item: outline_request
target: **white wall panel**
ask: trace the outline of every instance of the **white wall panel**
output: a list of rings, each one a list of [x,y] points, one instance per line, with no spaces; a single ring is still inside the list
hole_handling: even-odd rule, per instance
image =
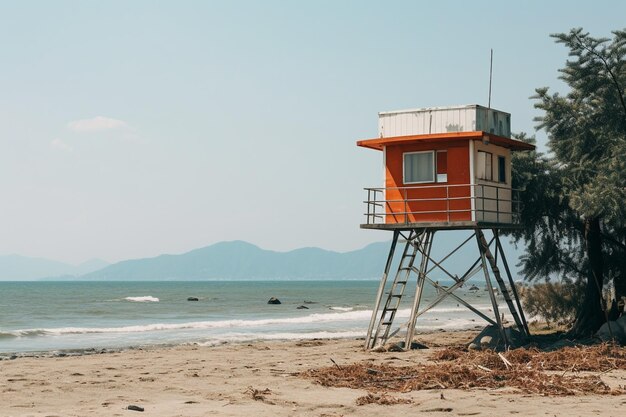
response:
[[[476,105],[469,105],[465,106],[424,108],[379,113],[379,137],[389,137],[451,132],[458,131],[464,132],[473,131],[483,131],[496,134],[510,138],[510,114],[493,109],[489,109]]]

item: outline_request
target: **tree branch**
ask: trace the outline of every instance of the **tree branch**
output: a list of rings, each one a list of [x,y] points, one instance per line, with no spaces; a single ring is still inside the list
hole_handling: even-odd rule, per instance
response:
[[[601,60],[605,68],[608,72],[618,92],[618,95],[624,112],[624,116],[626,120],[626,104],[624,98],[624,93],[620,86],[618,81],[605,58],[601,55],[593,48],[586,45],[578,35],[579,34],[574,33],[573,35],[576,39],[581,47],[596,57]]]

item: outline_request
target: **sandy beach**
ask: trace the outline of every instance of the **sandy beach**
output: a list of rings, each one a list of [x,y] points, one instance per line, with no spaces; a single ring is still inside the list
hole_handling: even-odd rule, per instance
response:
[[[334,365],[331,359],[340,366],[362,361],[397,366],[426,362],[433,352],[445,345],[456,345],[469,342],[475,332],[449,332],[423,336],[419,339],[429,344],[431,349],[402,352],[364,352],[361,340],[320,340],[257,342],[249,344],[228,344],[214,347],[184,346],[136,349],[110,353],[61,357],[27,357],[0,361],[0,416],[209,416],[383,416],[417,414],[429,415],[484,416],[523,415],[622,416],[626,406],[626,395],[584,395],[556,397],[516,393],[513,389],[441,389],[389,393],[395,398],[409,400],[406,404],[383,405],[375,404],[357,405],[357,399],[367,394],[367,390],[324,387],[300,375],[302,371]],[[614,370],[602,374],[602,381],[612,387],[626,386],[626,370]],[[130,404],[143,408],[144,412],[127,409]]]

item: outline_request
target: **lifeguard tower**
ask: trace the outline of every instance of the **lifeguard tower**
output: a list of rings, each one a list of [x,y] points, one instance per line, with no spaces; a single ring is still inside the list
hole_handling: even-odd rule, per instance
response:
[[[511,152],[535,149],[533,145],[511,138],[510,114],[476,105],[426,108],[379,113],[379,138],[358,141],[356,145],[382,152],[384,164],[384,188],[367,188],[365,222],[360,228],[393,231],[393,239],[378,291],[365,343],[366,350],[385,344],[406,325],[404,348],[409,350],[414,335],[417,318],[440,303],[444,298],[451,297],[497,328],[504,343],[508,343],[496,296],[497,291],[502,295],[517,328],[523,335],[528,335],[528,327],[499,237],[499,230],[518,227],[519,201],[517,191],[511,188]],[[454,293],[481,270],[490,297],[492,318]],[[441,259],[435,260],[431,256],[435,233],[452,230],[469,230],[472,234]],[[457,274],[443,263],[462,247],[473,240],[477,246],[477,260],[471,265],[464,265],[461,273]],[[393,331],[392,327],[409,281],[414,274],[417,280],[408,322]],[[398,242],[404,242],[404,248],[392,283],[387,283]],[[429,304],[419,309],[425,283],[435,287],[437,295]],[[450,278],[454,283],[446,288],[431,277],[433,271]],[[508,284],[502,276],[500,266],[504,268]],[[491,232],[490,240],[485,235],[486,229]]]

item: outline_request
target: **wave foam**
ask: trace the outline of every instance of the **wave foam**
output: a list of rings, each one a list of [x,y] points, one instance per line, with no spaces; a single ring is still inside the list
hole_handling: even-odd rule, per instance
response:
[[[160,302],[159,298],[154,297],[150,296],[141,296],[137,297],[125,297],[124,300],[132,302]]]
[[[268,319],[246,320],[239,319],[178,323],[161,323],[142,325],[102,328],[92,328],[72,327],[41,329],[24,329],[11,332],[15,336],[60,335],[69,334],[117,333],[133,333],[157,331],[174,330],[214,329],[231,328],[238,328],[257,327],[288,324],[297,324],[318,323],[342,321],[356,321],[369,319],[372,310],[362,310],[358,311],[335,313],[317,313],[302,317]]]
[[[326,313],[315,313],[299,317],[256,319],[237,319],[175,323],[159,323],[112,327],[72,327],[24,329],[0,332],[0,339],[9,339],[15,337],[31,337],[88,334],[136,333],[165,331],[225,329],[233,329],[256,328],[260,330],[271,326],[319,324],[330,323],[345,323],[350,326],[349,322],[358,322],[357,327],[364,326],[370,319],[373,310],[365,310],[345,311],[340,310]],[[459,318],[443,320],[433,320],[431,315],[424,315],[420,320],[418,326],[425,328],[461,328],[475,325],[474,321],[467,318]],[[401,319],[408,318],[410,314],[410,308],[397,310],[396,323],[401,324]],[[142,297],[126,297],[135,302],[156,302],[158,298],[147,296]],[[440,313],[464,310],[463,308],[454,308],[440,307],[439,309],[435,308],[431,311]],[[274,336],[282,333],[273,333],[266,337],[289,338],[280,336]],[[348,309],[345,307],[335,307],[335,309]],[[300,336],[304,333],[296,333]]]

